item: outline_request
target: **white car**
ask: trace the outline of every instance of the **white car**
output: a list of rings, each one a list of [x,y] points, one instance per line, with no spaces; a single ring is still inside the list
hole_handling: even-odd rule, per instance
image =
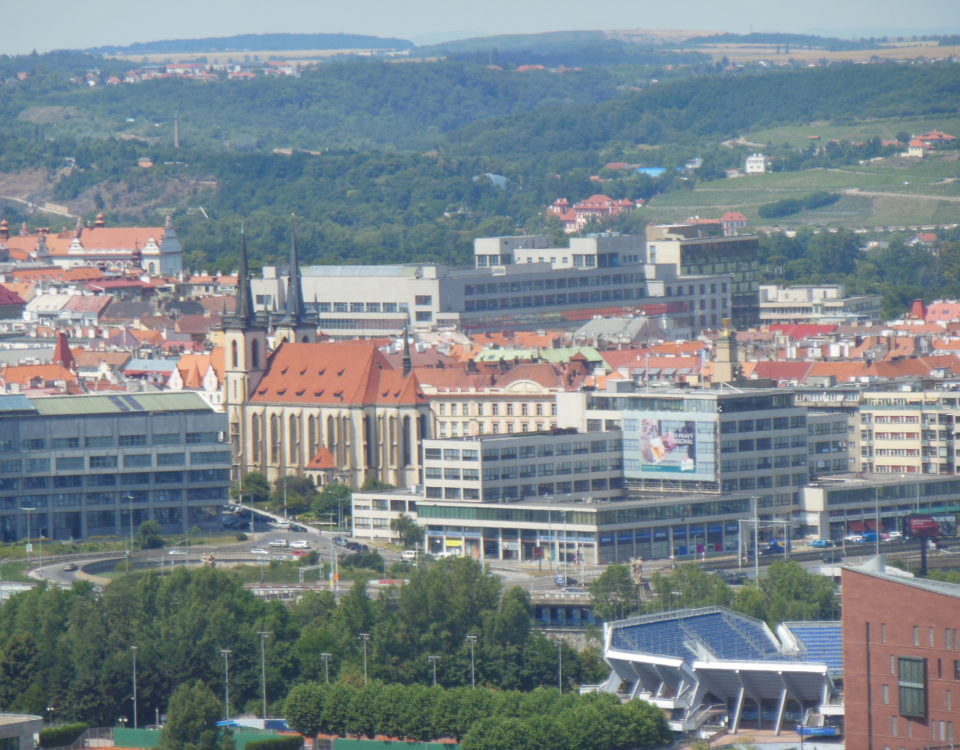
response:
[[[284,548],[288,547],[288,542],[284,539],[275,539],[268,542],[268,547]]]
[[[269,554],[268,550],[261,548],[253,548],[249,551],[254,555],[267,555]]]
[[[168,555],[183,555],[187,553],[182,549],[178,548],[173,548],[168,551]]]
[[[289,544],[291,549],[310,549],[310,546],[308,542],[304,540],[295,540]]]

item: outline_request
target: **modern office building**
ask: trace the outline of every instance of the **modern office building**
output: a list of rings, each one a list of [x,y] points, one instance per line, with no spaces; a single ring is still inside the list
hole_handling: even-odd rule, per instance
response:
[[[827,321],[871,321],[880,319],[882,306],[882,296],[877,294],[847,296],[845,286],[841,284],[824,285],[797,285],[791,286],[759,285],[759,299],[760,319],[762,323],[815,323]]]
[[[476,239],[474,267],[456,268],[427,263],[375,266],[310,266],[302,270],[302,294],[308,312],[315,313],[320,330],[336,338],[395,336],[410,322],[414,329],[453,328],[472,330],[574,328],[595,315],[643,314],[675,321],[667,327],[678,335],[695,335],[704,329],[718,327],[721,318],[730,315],[729,275],[679,273],[676,264],[644,264],[643,238],[611,234],[571,239],[569,248],[550,248],[548,238],[540,235]],[[263,278],[252,281],[253,298],[258,311],[267,312],[285,309],[289,274],[267,266]]]
[[[759,298],[759,247],[757,235],[723,236],[709,224],[690,223],[686,224],[648,226],[647,231],[647,264],[670,264],[676,267],[681,275],[715,275],[725,277],[731,283],[732,299],[732,314],[720,317],[732,317],[734,327],[740,329],[755,325],[760,321]],[[698,303],[697,322],[700,328],[708,328],[707,321],[708,310]]]
[[[128,534],[145,520],[156,520],[165,533],[183,532],[195,525],[204,528],[220,528],[220,506],[227,502],[230,480],[230,451],[226,439],[226,416],[216,412],[194,392],[54,396],[31,398],[21,395],[0,395],[0,536],[5,542],[25,538],[77,539],[100,535]]]
[[[0,713],[0,750],[33,750],[38,746],[39,734],[43,727],[43,721],[42,716],[4,713]]]
[[[955,747],[960,731],[960,585],[846,567],[842,570],[844,663],[845,669],[846,747],[870,750],[920,750]]]
[[[688,557],[726,551],[735,553],[740,544],[741,521],[751,518],[753,503],[749,493],[735,493],[727,496],[677,495],[629,499],[623,496],[622,451],[619,431],[586,433],[569,430],[424,441],[424,485],[413,492],[354,493],[354,535],[374,538],[391,536],[390,521],[403,513],[415,518],[425,530],[428,553],[465,554],[479,559],[542,560],[558,566],[670,557]]]
[[[710,389],[646,387],[623,381],[613,383],[608,390],[589,392],[585,402],[575,397],[581,394],[558,394],[559,424],[588,431],[623,429],[624,479],[630,493],[741,494],[757,497],[760,521],[784,520],[795,528],[800,520],[800,490],[808,481],[808,433],[806,409],[796,406],[791,392],[782,389],[725,387]]]

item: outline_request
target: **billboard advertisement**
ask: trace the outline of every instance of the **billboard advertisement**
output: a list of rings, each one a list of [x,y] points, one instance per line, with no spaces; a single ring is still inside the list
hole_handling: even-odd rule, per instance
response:
[[[697,469],[697,454],[696,423],[691,420],[644,418],[640,420],[640,451],[641,455],[640,470],[647,472],[684,472],[695,473]]]
[[[907,517],[907,534],[912,537],[916,536],[925,537],[937,537],[941,535],[940,524],[931,516],[915,516]]]

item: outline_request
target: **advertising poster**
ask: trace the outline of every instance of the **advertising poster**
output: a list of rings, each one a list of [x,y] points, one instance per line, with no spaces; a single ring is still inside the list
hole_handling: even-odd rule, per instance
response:
[[[679,420],[643,418],[640,425],[640,438],[641,470],[656,472],[697,472],[696,433],[696,422],[688,420]]]

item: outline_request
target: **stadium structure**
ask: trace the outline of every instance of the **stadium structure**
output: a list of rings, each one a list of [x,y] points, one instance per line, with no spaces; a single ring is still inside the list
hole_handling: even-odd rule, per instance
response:
[[[801,725],[804,734],[842,735],[842,634],[840,622],[797,622],[780,624],[776,634],[763,622],[719,606],[672,611],[611,622],[604,625],[604,657],[613,670],[605,683],[584,688],[615,693],[623,699],[639,698],[663,709],[673,730],[706,736],[723,730],[734,734],[745,728],[795,731]]]

